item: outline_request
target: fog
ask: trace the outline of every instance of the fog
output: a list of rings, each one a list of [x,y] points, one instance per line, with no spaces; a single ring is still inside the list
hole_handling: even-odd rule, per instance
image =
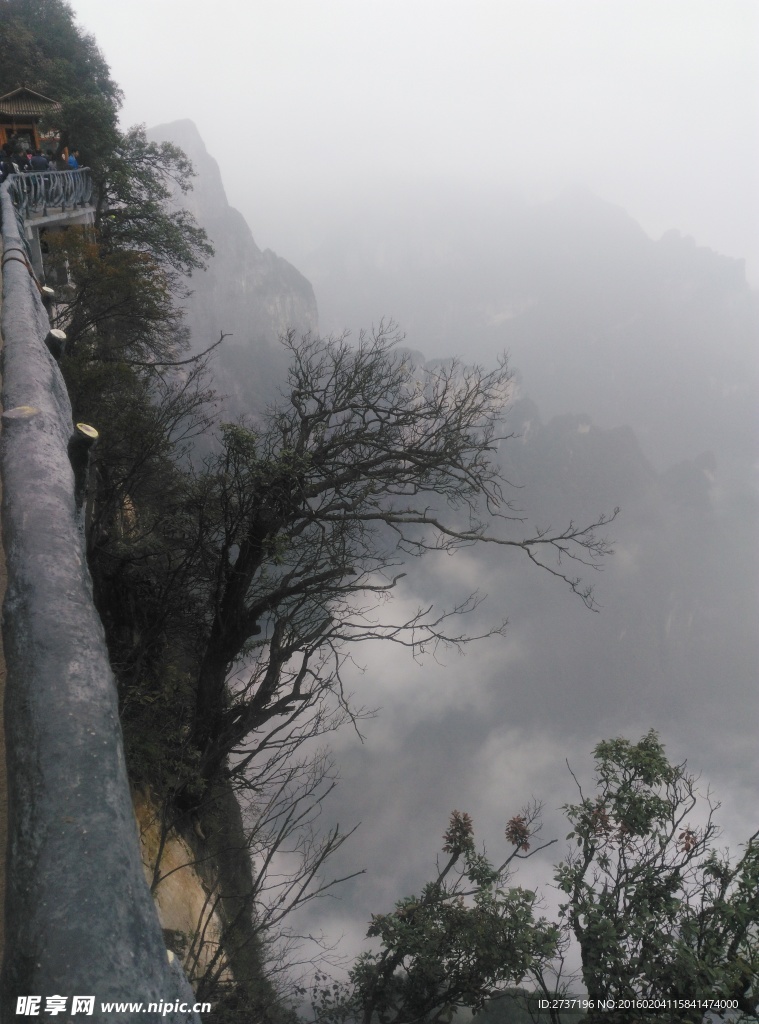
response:
[[[358,704],[379,708],[377,717],[332,738],[343,781],[325,816],[347,827],[364,822],[332,869],[336,876],[366,866],[367,874],[315,910],[302,927],[346,936],[345,951],[359,947],[369,917],[427,879],[451,809],[467,810],[496,857],[505,821],[533,796],[546,802],[546,838],[565,836],[559,806],[576,795],[564,759],[587,781],[593,744],[620,733],[634,739],[655,725],[676,762],[687,758],[722,799],[726,841],[737,843],[755,829],[757,657],[757,296],[745,283],[759,283],[759,8],[753,2],[585,0],[397,3],[393,0],[199,4],[134,0],[128,7],[74,0],[80,23],[95,34],[125,94],[123,125],[192,119],[219,166],[229,202],[243,212],[257,242],[293,263],[313,283],[323,331],[358,330],[387,315],[397,319],[409,345],[429,359],[458,355],[490,363],[506,348],[517,376],[508,426],[517,436],[500,454],[531,521],[556,527],[623,507],[610,532],[617,551],[597,579],[598,615],[529,564],[467,552],[417,566],[398,592],[396,616],[442,594],[449,604],[476,588],[489,596],[474,631],[509,617],[508,635],[417,664],[403,651],[365,648],[350,682]],[[522,880],[545,886],[562,844],[526,866]]]
[[[444,0],[339,0],[263,2],[176,0],[135,0],[127,6],[77,0],[72,5],[83,27],[94,33],[125,93],[122,123],[160,123],[190,117],[222,167],[230,201],[246,215],[259,242],[298,263],[311,234],[352,197],[369,206],[387,190],[420,183],[427,192],[455,187],[464,196],[495,185],[515,187],[532,199],[545,199],[567,184],[580,184],[628,210],[654,238],[674,227],[722,253],[748,259],[755,282],[759,273],[759,10],[751,0],[569,0],[477,0],[467,3]]]

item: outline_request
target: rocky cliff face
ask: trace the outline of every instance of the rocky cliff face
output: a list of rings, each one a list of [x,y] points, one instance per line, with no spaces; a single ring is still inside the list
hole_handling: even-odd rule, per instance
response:
[[[317,327],[317,308],[312,286],[297,269],[270,250],[260,250],[244,217],[228,203],[218,162],[209,154],[192,120],[183,120],[152,128],[147,134],[152,141],[169,141],[184,150],[193,162],[197,174],[192,192],[181,200],[212,239],[216,252],[205,273],[196,273],[190,281],[192,293],[185,303],[194,352],[203,350],[223,333],[231,335],[220,348],[213,365],[214,380],[226,413],[235,415],[262,404],[270,394],[266,384],[281,374],[282,363],[276,339],[290,328],[301,334]]]
[[[154,901],[168,949],[180,959],[190,981],[195,986],[209,968],[218,967],[220,974],[225,980],[229,975],[225,957],[218,957],[218,948],[222,941],[224,923],[217,909],[220,901],[212,880],[212,873],[184,838],[171,829],[166,836],[162,835],[160,811],[146,790],[138,790],[132,795],[146,883],[154,889]],[[154,887],[154,870],[159,856],[159,883]],[[202,867],[207,877],[203,878]]]

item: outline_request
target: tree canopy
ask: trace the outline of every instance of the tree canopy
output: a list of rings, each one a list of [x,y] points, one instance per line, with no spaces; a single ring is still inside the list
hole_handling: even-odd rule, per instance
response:
[[[595,747],[596,793],[564,808],[572,827],[568,837],[577,845],[557,868],[556,881],[568,898],[562,909],[582,952],[582,980],[592,999],[656,999],[665,996],[681,1000],[733,999],[744,1013],[753,1013],[759,994],[759,831],[750,837],[737,861],[715,847],[720,831],[713,817],[718,805],[697,790],[697,780],[684,764],[671,764],[654,730],[635,744],[625,739],[610,740]],[[687,1007],[670,1013],[673,1020],[701,1021],[703,1010]],[[592,1019],[633,1021],[632,1014],[595,1014]]]
[[[71,6],[63,0],[0,0],[0,95],[24,85],[62,103],[62,112],[56,116],[54,127],[61,130],[61,147],[73,145],[81,149],[84,158],[89,164],[114,145],[117,132],[117,114],[121,101],[121,91],[111,77],[110,69],[93,36],[77,27]]]
[[[496,1007],[485,1019],[511,1019],[512,1004],[532,1019],[567,1024],[581,1016],[591,1024],[638,1024],[642,1020],[702,1023],[710,1006],[716,1019],[756,1021],[759,999],[759,832],[752,834],[737,858],[718,848],[717,806],[708,793],[701,794],[686,764],[672,764],[654,730],[635,743],[618,737],[595,747],[596,791],[563,808],[571,825],[567,854],[555,869],[555,880],[564,899],[556,924],[535,915],[540,894],[515,886],[514,865],[556,841],[534,845],[540,829],[540,806],[531,805],[509,820],[504,836],[514,849],[497,869],[475,845],[470,815],[454,810],[444,838],[444,859],[420,893],[400,899],[392,912],[372,915],[367,934],[374,948],[358,955],[346,985],[318,976],[309,992],[314,1019],[322,1024],[350,1022],[394,1024],[451,1019],[454,1009]],[[582,962],[579,977],[566,970],[570,940],[578,944]]]

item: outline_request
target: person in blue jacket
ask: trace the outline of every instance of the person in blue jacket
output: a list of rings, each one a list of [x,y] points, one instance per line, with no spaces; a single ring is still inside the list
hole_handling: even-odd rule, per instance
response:
[[[78,158],[79,150],[72,150],[68,158],[68,167],[71,169],[78,169],[80,165],[79,166]]]

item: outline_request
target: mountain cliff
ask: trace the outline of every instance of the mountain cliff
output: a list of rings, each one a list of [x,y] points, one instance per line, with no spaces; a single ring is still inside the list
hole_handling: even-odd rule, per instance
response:
[[[185,302],[186,322],[191,332],[193,351],[200,351],[219,338],[220,331],[230,335],[219,350],[213,364],[214,381],[228,415],[234,415],[266,403],[272,378],[279,378],[283,365],[276,339],[290,328],[301,334],[316,328],[318,315],[312,286],[294,266],[268,249],[260,250],[244,217],[228,203],[218,162],[208,152],[192,120],[183,120],[151,128],[147,136],[154,142],[168,141],[180,147],[191,159],[197,173],[192,191],[180,203],[190,210],[213,242],[216,252],[205,273],[196,273],[190,283],[192,293]]]

